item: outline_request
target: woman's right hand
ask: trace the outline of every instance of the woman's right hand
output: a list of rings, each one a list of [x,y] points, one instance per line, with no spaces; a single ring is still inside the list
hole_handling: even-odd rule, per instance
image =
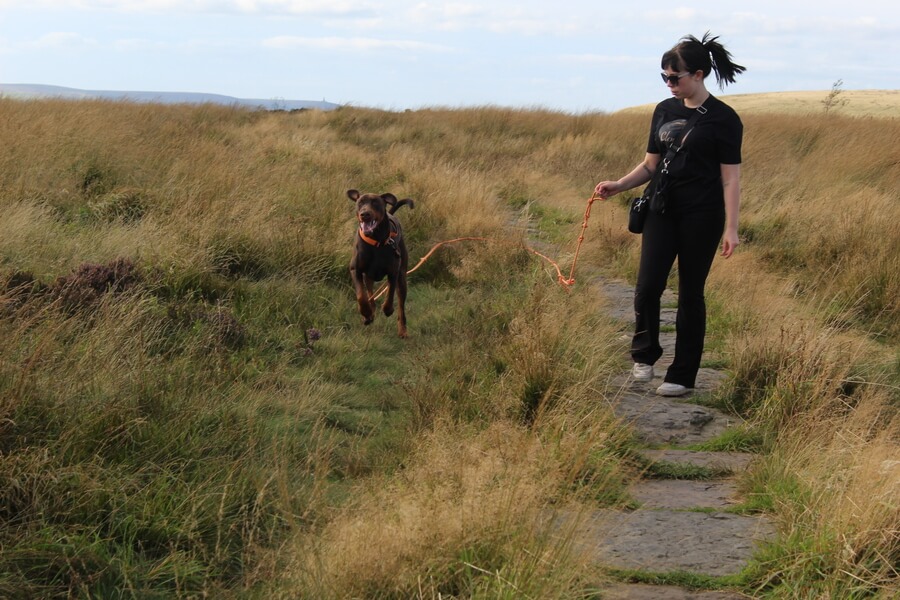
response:
[[[595,188],[595,194],[604,200],[624,190],[618,181],[604,181],[597,184]]]

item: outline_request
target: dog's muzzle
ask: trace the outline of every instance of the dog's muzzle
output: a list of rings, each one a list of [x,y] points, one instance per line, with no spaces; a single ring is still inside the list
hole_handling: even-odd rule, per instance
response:
[[[373,219],[360,218],[360,227],[363,232],[367,235],[371,234],[376,228],[379,222]]]

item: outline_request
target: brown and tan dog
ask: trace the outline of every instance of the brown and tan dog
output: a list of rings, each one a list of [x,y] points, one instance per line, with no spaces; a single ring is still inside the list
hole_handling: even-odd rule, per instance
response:
[[[355,289],[358,306],[365,325],[372,323],[376,307],[373,292],[373,283],[387,278],[388,290],[382,309],[386,317],[394,313],[394,294],[397,293],[398,331],[400,338],[407,337],[405,306],[407,291],[407,280],[408,254],[400,223],[393,213],[403,205],[415,206],[411,199],[398,200],[392,193],[377,194],[363,193],[351,188],[346,194],[356,205],[356,213],[359,226],[355,239],[350,266],[350,271]]]

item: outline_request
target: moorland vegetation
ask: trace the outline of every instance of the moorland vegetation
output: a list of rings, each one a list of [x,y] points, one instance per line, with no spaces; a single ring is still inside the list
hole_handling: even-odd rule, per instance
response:
[[[569,544],[531,526],[549,506],[628,506],[627,483],[639,475],[630,434],[608,409],[618,390],[609,382],[627,366],[619,324],[606,314],[597,277],[634,279],[638,239],[625,230],[624,198],[594,204],[571,291],[561,288],[548,264],[521,247],[535,245],[568,267],[593,184],[629,170],[642,155],[647,117],[641,114],[575,114],[500,108],[262,112],[213,106],[166,106],[90,101],[17,101],[0,98],[0,444],[0,597],[588,598],[607,575],[587,568]],[[754,449],[763,457],[741,481],[748,500],[739,510],[771,514],[780,534],[739,578],[705,583],[770,598],[891,598],[900,592],[900,421],[898,417],[900,314],[900,121],[832,113],[823,115],[745,114],[741,248],[733,258],[716,260],[710,280],[709,360],[729,373],[728,383],[706,401],[747,419],[744,429],[711,445],[718,449]],[[409,278],[409,340],[398,339],[393,318],[362,327],[347,270],[355,222],[347,188],[414,198],[416,209],[400,211],[413,264],[438,242],[468,235],[492,240],[443,246]]]

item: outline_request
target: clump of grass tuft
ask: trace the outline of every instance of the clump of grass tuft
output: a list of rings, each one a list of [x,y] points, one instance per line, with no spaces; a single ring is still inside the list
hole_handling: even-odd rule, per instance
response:
[[[141,190],[132,188],[119,188],[111,191],[89,202],[88,207],[93,215],[101,222],[109,223],[114,222],[133,223],[140,220],[146,212],[148,205],[152,203]]]
[[[738,414],[752,417],[778,430],[790,423],[794,417],[804,414],[840,395],[844,382],[851,378],[858,348],[827,330],[814,330],[807,325],[796,328],[784,328],[771,334],[745,336],[734,355],[731,367],[734,375],[722,395],[727,405]]]

